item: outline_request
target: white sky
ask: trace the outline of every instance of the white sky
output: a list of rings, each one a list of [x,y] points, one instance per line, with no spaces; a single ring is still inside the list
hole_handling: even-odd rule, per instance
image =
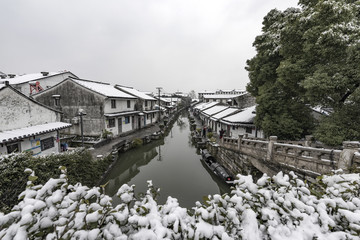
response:
[[[155,91],[157,87],[162,87],[165,92],[180,91],[187,92],[191,90],[244,89],[249,80],[245,69],[246,61],[256,55],[252,44],[255,38],[261,31],[263,17],[273,8],[284,9],[297,6],[297,0],[0,0],[0,7],[0,72],[21,74],[45,71],[53,71],[68,70],[82,78],[131,86],[143,91]]]

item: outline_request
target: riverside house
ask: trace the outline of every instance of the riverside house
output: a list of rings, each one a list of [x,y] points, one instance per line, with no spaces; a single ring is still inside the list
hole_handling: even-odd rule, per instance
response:
[[[137,90],[131,87],[127,87],[119,85],[115,85],[115,87],[119,90],[136,98],[135,110],[140,111],[140,115],[138,119],[138,128],[142,128],[148,125],[153,124],[158,121],[159,115],[158,117],[158,113],[160,110],[155,108],[155,106],[157,101],[158,100],[153,97],[150,96],[143,92]]]
[[[33,98],[44,104],[60,110],[64,113],[63,121],[71,123],[73,126],[65,133],[72,134],[81,135],[81,124],[83,124],[84,136],[99,136],[105,132],[110,133],[114,136],[119,136],[130,133],[138,128],[138,119],[140,111],[136,109],[136,104],[137,98],[131,95],[119,90],[109,83],[73,78],[69,77],[58,84],[48,89],[33,95]]]
[[[59,131],[71,127],[69,123],[60,122],[62,112],[55,109],[53,109],[32,99],[9,85],[8,80],[4,84],[0,84],[0,155],[4,154],[8,154],[16,152],[30,152],[35,156],[47,155],[48,154],[60,152],[60,135]]]
[[[225,136],[237,138],[239,136],[237,135],[242,135],[246,134],[251,137],[261,138],[265,137],[263,131],[256,128],[254,124],[254,119],[256,115],[256,105],[249,107],[241,110],[241,111],[223,118],[220,121],[220,129],[226,130],[225,135]]]

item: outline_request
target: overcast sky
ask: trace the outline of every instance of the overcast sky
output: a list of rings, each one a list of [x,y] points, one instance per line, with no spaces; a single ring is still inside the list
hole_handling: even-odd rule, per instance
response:
[[[289,7],[297,7],[297,0],[0,0],[0,7],[0,55],[0,72],[21,74],[45,71],[69,70],[81,78],[114,83],[134,87],[143,91],[155,91],[155,87],[162,87],[165,92],[180,91],[187,92],[191,90],[244,89],[249,80],[247,72],[244,68],[247,60],[256,54],[252,44],[255,38],[261,31],[263,17],[273,8],[283,10]]]

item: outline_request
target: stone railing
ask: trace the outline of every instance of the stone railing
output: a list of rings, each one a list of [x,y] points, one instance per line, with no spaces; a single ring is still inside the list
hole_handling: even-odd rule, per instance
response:
[[[342,169],[346,172],[357,169],[360,170],[360,142],[343,142],[343,150],[310,147],[308,142],[306,141],[301,145],[297,145],[285,143],[277,143],[277,136],[271,136],[268,141],[253,139],[248,139],[240,134],[238,139],[224,137],[220,143],[220,147],[247,155],[271,164],[278,166],[279,170],[284,169],[297,172],[309,176],[314,177],[325,174],[328,174],[337,169]]]

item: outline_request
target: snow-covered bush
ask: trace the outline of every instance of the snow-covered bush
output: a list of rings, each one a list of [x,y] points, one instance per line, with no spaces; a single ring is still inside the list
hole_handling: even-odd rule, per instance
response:
[[[29,174],[26,190],[18,197],[22,200],[7,214],[0,213],[0,239],[68,239],[72,238],[81,239],[260,239],[324,239],[328,240],[351,239],[359,239],[360,229],[360,210],[359,187],[360,178],[359,174],[338,174],[320,177],[316,187],[310,186],[293,174],[285,175],[281,172],[271,178],[265,175],[255,183],[251,176],[238,175],[234,188],[231,194],[209,196],[204,204],[198,202],[191,212],[179,206],[177,199],[169,197],[164,205],[157,204],[156,198],[158,191],[149,180],[147,192],[137,198],[134,193],[134,186],[123,185],[116,194],[122,202],[118,205],[113,207],[111,198],[104,194],[101,187],[89,188],[80,184],[73,185],[69,184],[65,167],[61,167],[62,173],[58,179],[51,179],[43,185],[33,185],[37,177],[32,170],[26,170]]]
[[[26,185],[27,177],[24,173],[24,169],[29,168],[35,171],[38,177],[38,178],[34,184],[44,184],[51,178],[57,178],[60,173],[59,166],[66,166],[68,170],[68,181],[72,184],[79,182],[88,186],[95,186],[102,175],[108,167],[112,160],[111,156],[99,160],[97,159],[93,159],[89,151],[80,148],[73,151],[39,157],[34,157],[29,153],[25,153],[5,155],[0,156],[0,211],[8,212],[12,207],[18,203],[17,198],[19,194],[23,191]]]

